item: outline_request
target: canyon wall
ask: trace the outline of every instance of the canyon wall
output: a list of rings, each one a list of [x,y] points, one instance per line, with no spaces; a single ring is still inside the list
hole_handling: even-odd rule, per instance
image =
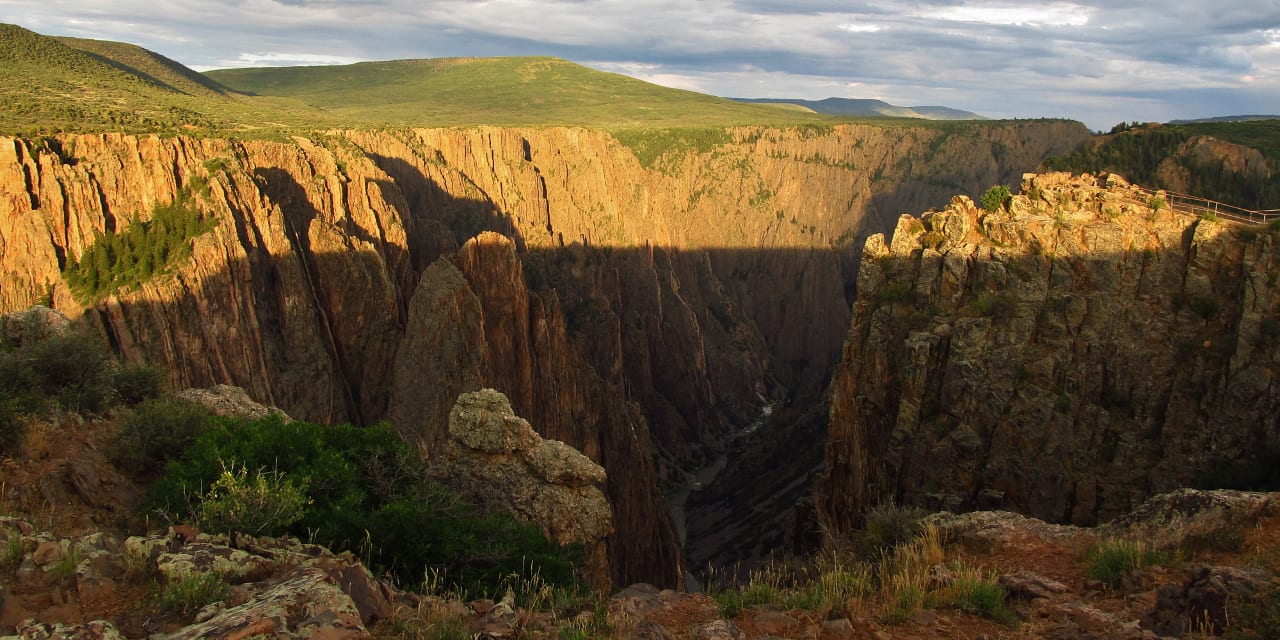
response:
[[[921,127],[840,126],[829,129],[739,129],[709,149],[676,146],[649,169],[609,134],[581,129],[477,129],[332,132],[283,142],[87,134],[47,139],[0,138],[0,311],[22,308],[42,300],[97,327],[124,358],[165,367],[175,388],[230,382],[302,419],[325,422],[392,420],[430,455],[443,441],[447,412],[459,393],[486,386],[501,390],[541,434],[568,442],[607,468],[617,531],[608,542],[614,580],[679,584],[683,558],[660,490],[711,458],[768,403],[817,404],[845,333],[858,241],[904,209],[919,208],[957,190],[976,192],[1075,144],[1088,133],[1079,124],[1050,121]],[[191,259],[137,286],[84,302],[71,295],[59,272],[101,234],[121,231],[184,195],[219,224],[193,241]]]
[[[988,213],[961,196],[941,211],[901,217],[891,237],[872,235],[863,253],[853,317],[842,360],[833,376],[825,477],[818,483],[818,509],[827,533],[838,538],[856,528],[867,510],[886,500],[946,509],[1007,508],[1053,521],[1092,525],[1128,511],[1151,495],[1199,483],[1242,479],[1280,445],[1280,236],[1273,227],[1251,227],[1177,211],[1112,175],[1100,185],[1091,177],[1048,174],[1028,177],[1007,208]]]

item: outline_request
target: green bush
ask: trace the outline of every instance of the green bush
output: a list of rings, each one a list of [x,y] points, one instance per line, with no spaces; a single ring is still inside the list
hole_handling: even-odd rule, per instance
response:
[[[887,304],[893,304],[901,302],[905,302],[911,299],[913,290],[910,282],[902,281],[894,281],[886,283],[871,294],[870,299],[873,305],[877,307]]]
[[[0,457],[11,456],[18,453],[24,438],[26,429],[26,422],[17,409],[17,402],[7,396],[0,395]]]
[[[992,620],[1011,627],[1017,623],[1017,616],[1007,605],[1008,593],[1006,589],[989,579],[975,576],[967,576],[956,579],[941,595],[941,604]]]
[[[163,373],[157,368],[147,365],[128,365],[120,368],[114,375],[113,382],[119,401],[130,406],[136,405],[145,400],[159,397],[162,391],[163,383]]]
[[[856,536],[858,551],[868,558],[913,540],[920,532],[920,525],[927,512],[917,507],[901,506],[888,502],[874,507],[866,515],[863,529]]]
[[[157,585],[152,597],[153,606],[162,614],[175,615],[189,620],[205,606],[226,600],[230,593],[230,588],[225,578],[215,572],[195,572],[168,579],[162,588]]]
[[[1158,563],[1161,559],[1160,554],[1141,543],[1124,540],[1114,540],[1102,544],[1088,551],[1085,558],[1087,565],[1085,573],[1090,578],[1101,582],[1111,587],[1118,587],[1125,576],[1139,569]]]
[[[172,513],[186,508],[189,496],[202,495],[222,476],[224,462],[244,467],[270,469],[284,474],[305,491],[308,503],[298,520],[285,529],[289,533],[340,550],[350,550],[363,556],[376,571],[389,571],[406,579],[419,580],[426,568],[436,568],[448,587],[473,596],[490,595],[505,575],[538,573],[551,584],[575,584],[574,566],[581,549],[562,547],[545,539],[539,530],[498,512],[486,512],[444,488],[425,480],[421,459],[387,423],[367,427],[318,425],[302,422],[285,423],[278,415],[251,421],[220,420],[187,448],[181,460],[170,463],[164,475],[150,488],[148,506]]]
[[[20,413],[35,413],[54,403],[66,409],[75,411],[98,412],[105,408],[114,394],[111,381],[112,360],[100,342],[92,337],[78,334],[68,334],[25,343],[8,353],[0,354],[0,402],[9,402],[14,411]]]
[[[275,535],[300,519],[308,502],[304,494],[305,486],[299,487],[281,473],[259,469],[250,478],[244,466],[237,468],[224,469],[221,476],[213,482],[209,492],[203,498],[199,508],[201,526],[210,531],[220,533],[244,532],[253,535]]]
[[[1004,185],[994,185],[983,193],[980,199],[981,204],[984,209],[990,212],[994,212],[1005,206],[1012,198],[1012,194],[1009,188]]]
[[[164,397],[144,401],[124,417],[116,440],[109,452],[110,459],[118,466],[136,475],[145,477],[160,472],[168,461],[178,457],[199,436],[213,427],[216,422],[215,417],[199,405],[174,397]]]

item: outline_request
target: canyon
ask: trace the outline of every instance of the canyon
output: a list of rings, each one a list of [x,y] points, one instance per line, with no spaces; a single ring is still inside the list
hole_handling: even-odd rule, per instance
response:
[[[773,533],[791,527],[794,541],[814,537],[812,509],[787,498],[809,494],[825,440],[828,382],[850,327],[850,304],[868,276],[864,239],[890,230],[901,212],[941,205],[955,193],[975,194],[995,183],[1007,183],[1088,137],[1083,125],[1058,120],[909,126],[901,124],[729,129],[727,138],[712,145],[684,144],[673,129],[666,152],[649,164],[607,132],[573,128],[491,128],[334,131],[278,141],[112,134],[0,139],[0,312],[44,302],[98,331],[127,362],[150,362],[168,371],[173,389],[228,383],[303,420],[329,423],[391,421],[431,459],[446,444],[448,413],[459,394],[488,386],[500,390],[543,437],[568,443],[605,468],[615,531],[605,542],[612,582],[681,586],[686,567],[761,555],[783,543]],[[193,240],[191,259],[135,287],[90,300],[77,299],[62,281],[61,270],[103,234],[121,231],[185,196],[218,225]],[[664,498],[724,454],[729,464],[717,482],[690,497],[687,558]]]

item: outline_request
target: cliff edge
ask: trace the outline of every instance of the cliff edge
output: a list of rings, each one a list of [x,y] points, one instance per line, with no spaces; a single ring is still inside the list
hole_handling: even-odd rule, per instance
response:
[[[858,527],[867,509],[886,500],[946,509],[1007,508],[1053,522],[1094,524],[1126,512],[1154,494],[1192,485],[1246,483],[1280,442],[1280,321],[1280,250],[1276,228],[1244,226],[1172,210],[1157,196],[1128,185],[1122,178],[1048,174],[1024,176],[1021,194],[989,213],[961,195],[941,211],[902,216],[890,240],[876,234],[865,243],[851,328],[831,386],[830,430],[825,453],[826,473],[817,491],[818,510],[829,534],[840,536]]]

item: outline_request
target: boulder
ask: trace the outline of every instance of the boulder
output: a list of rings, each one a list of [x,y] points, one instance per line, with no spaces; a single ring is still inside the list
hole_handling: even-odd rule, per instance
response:
[[[206,388],[190,388],[176,393],[178,397],[204,407],[216,415],[254,420],[271,415],[279,415],[287,422],[292,422],[291,418],[277,407],[264,405],[253,400],[243,388],[224,384],[219,384]]]

